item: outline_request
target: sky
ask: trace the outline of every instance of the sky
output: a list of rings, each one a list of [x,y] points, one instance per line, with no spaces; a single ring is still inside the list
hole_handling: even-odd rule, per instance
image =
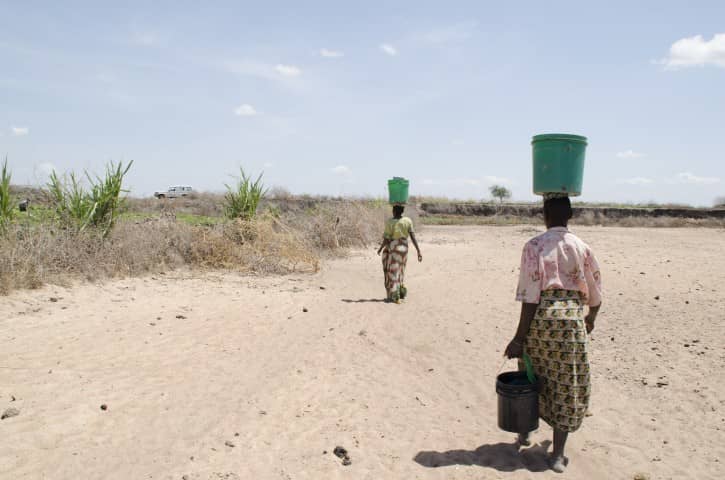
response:
[[[0,155],[7,158],[15,183],[43,184],[52,170],[102,172],[109,161],[135,161],[127,179],[132,195],[142,196],[178,183],[207,191],[222,191],[241,167],[255,175],[263,171],[265,183],[297,193],[385,196],[388,177],[409,177],[411,194],[487,200],[491,184],[505,185],[517,200],[533,200],[530,137],[540,133],[574,133],[589,137],[582,201],[683,203],[708,206],[725,193],[725,2],[634,2],[342,1],[84,2],[0,1]]]

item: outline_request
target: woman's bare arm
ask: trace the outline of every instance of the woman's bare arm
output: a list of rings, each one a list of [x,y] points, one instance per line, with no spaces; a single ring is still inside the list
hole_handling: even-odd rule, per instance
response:
[[[412,242],[416,249],[418,254],[418,258],[419,262],[422,261],[422,255],[414,233],[415,232],[410,231],[410,237]]]
[[[595,321],[601,306],[601,302],[599,305],[589,307],[589,311],[585,318],[585,321],[587,333],[591,333],[595,326]]]
[[[522,303],[519,324],[514,339],[510,342],[505,351],[505,355],[509,358],[520,358],[523,354],[523,346],[532,321],[538,308],[538,304],[528,303]]]

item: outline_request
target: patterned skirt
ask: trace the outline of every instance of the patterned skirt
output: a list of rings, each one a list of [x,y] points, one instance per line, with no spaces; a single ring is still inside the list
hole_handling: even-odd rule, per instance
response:
[[[554,428],[566,432],[573,432],[579,429],[588,409],[590,394],[590,374],[587,350],[588,342],[584,319],[584,309],[579,292],[554,289],[542,292],[540,302],[526,339],[524,351],[530,356],[534,370],[542,383],[539,398],[540,418]]]
[[[383,251],[382,255],[382,259],[386,291],[388,300],[396,302],[406,297],[407,291],[404,285],[404,278],[407,261],[408,251],[408,242],[406,238],[400,238],[402,239],[392,240]]]

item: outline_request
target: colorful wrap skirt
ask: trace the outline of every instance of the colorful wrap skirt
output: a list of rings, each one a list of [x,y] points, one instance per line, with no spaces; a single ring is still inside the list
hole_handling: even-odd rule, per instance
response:
[[[574,432],[580,427],[588,409],[590,394],[590,373],[588,357],[588,341],[584,318],[584,308],[579,291],[553,289],[542,292],[540,302],[526,339],[524,349],[531,359],[534,371],[542,384],[539,396],[539,408],[540,418],[554,428],[566,432]]]
[[[391,240],[388,245],[384,248],[382,255],[382,259],[387,299],[396,302],[406,297],[407,291],[404,285],[404,278],[407,261],[408,251],[408,243],[407,238],[402,238]]]

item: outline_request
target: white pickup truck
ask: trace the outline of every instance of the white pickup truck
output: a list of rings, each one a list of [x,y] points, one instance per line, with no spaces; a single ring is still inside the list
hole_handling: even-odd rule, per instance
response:
[[[183,197],[191,194],[193,191],[192,187],[188,186],[174,186],[169,188],[165,191],[160,191],[154,192],[154,196],[159,199]]]

